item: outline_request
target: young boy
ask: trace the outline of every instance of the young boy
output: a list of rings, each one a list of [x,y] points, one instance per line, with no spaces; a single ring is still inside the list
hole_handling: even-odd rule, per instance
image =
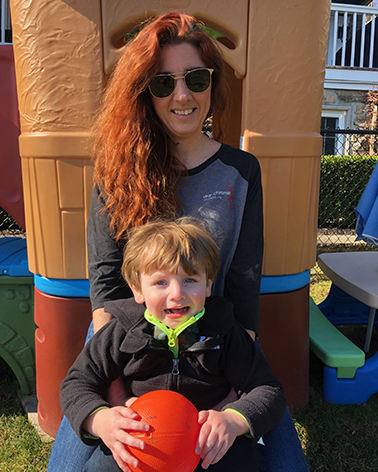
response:
[[[96,449],[84,470],[118,470],[129,471],[127,464],[137,467],[139,462],[126,451],[124,444],[143,449],[144,442],[128,434],[128,430],[148,431],[149,427],[132,410],[132,400],[151,390],[168,389],[177,391],[192,401],[199,411],[198,422],[202,424],[196,450],[203,460],[196,470],[207,469],[210,465],[213,472],[234,471],[264,471],[262,457],[256,444],[260,438],[277,424],[284,412],[286,401],[282,385],[272,373],[264,357],[249,335],[234,319],[231,304],[221,297],[211,297],[211,287],[219,265],[218,250],[210,234],[193,219],[182,218],[174,222],[158,221],[131,230],[126,249],[121,273],[133,291],[134,298],[110,302],[104,307],[114,318],[90,340],[71,368],[61,387],[62,410],[81,439],[88,445],[107,445]],[[105,400],[108,387],[118,376],[123,376],[125,388],[130,398],[124,407],[113,407]],[[237,392],[237,400],[216,411],[212,408],[226,398],[232,388]],[[123,459],[116,463],[110,454],[109,449]]]

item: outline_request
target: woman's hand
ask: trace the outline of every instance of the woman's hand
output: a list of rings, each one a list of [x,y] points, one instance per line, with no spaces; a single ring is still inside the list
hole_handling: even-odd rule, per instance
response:
[[[138,467],[138,460],[134,457],[126,450],[125,445],[138,448],[143,450],[145,445],[143,441],[129,434],[127,430],[149,431],[149,425],[141,421],[139,415],[130,408],[117,406],[117,407],[108,408],[99,410],[87,418],[82,427],[93,436],[100,437],[105,444],[111,451],[116,462],[123,472],[131,472],[127,464]]]
[[[247,433],[249,430],[246,420],[238,414],[233,411],[228,410],[221,412],[213,410],[207,410],[199,412],[198,421],[202,425],[199,436],[196,448],[196,452],[203,459],[202,468],[206,469],[211,465],[217,463],[226,453],[233,443],[237,436]]]

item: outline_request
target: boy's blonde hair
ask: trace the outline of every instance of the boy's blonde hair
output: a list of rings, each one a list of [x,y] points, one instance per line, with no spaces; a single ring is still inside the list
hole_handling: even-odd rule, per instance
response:
[[[124,278],[128,283],[140,290],[140,274],[158,270],[167,271],[171,273],[177,273],[180,265],[188,275],[194,275],[205,272],[209,280],[214,280],[220,263],[218,249],[213,239],[207,230],[203,226],[203,222],[194,218],[184,217],[173,221],[159,220],[131,229],[128,235],[128,241],[124,250],[124,257],[121,271]]]

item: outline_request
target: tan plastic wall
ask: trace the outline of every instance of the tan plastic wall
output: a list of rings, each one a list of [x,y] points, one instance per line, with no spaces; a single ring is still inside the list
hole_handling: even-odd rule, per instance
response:
[[[277,275],[300,273],[314,266],[316,255],[317,218],[321,146],[320,125],[321,109],[330,6],[330,0],[278,1],[273,2],[255,1],[250,2],[247,72],[243,85],[243,105],[242,122],[245,149],[256,155],[261,163],[264,196],[265,246],[263,275]]]
[[[102,58],[101,15],[99,0],[64,1],[60,0],[10,0],[13,24],[14,46],[21,130],[19,143],[22,166],[29,266],[33,273],[53,278],[82,279],[87,278],[86,267],[85,229],[87,219],[92,183],[92,168],[87,145],[88,134],[98,107],[104,85]]]
[[[143,19],[175,8],[194,15],[209,26],[226,35],[235,45],[234,50],[222,46],[227,61],[240,80],[234,79],[234,106],[226,141],[238,146],[239,135],[244,135],[244,147],[258,157],[262,167],[265,223],[265,238],[264,275],[277,275],[297,273],[311,268],[315,261],[319,177],[321,141],[319,130],[330,0],[294,0],[265,2],[246,0],[224,2],[195,0],[157,1],[75,0],[11,0],[16,68],[21,126],[20,149],[22,163],[30,271],[47,277],[74,279],[86,278],[85,226],[88,210],[92,168],[86,143],[104,85],[104,71],[109,74],[123,49],[115,47],[116,41]]]

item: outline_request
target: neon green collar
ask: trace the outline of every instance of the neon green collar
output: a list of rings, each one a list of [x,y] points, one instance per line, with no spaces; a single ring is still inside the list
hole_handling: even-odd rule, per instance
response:
[[[156,326],[167,335],[168,341],[168,346],[176,359],[178,357],[179,349],[178,336],[188,327],[195,323],[203,316],[205,312],[205,307],[201,312],[193,316],[180,326],[175,329],[167,327],[163,322],[159,320],[153,315],[149,313],[147,309],[145,310],[144,315],[145,319],[150,323]]]

